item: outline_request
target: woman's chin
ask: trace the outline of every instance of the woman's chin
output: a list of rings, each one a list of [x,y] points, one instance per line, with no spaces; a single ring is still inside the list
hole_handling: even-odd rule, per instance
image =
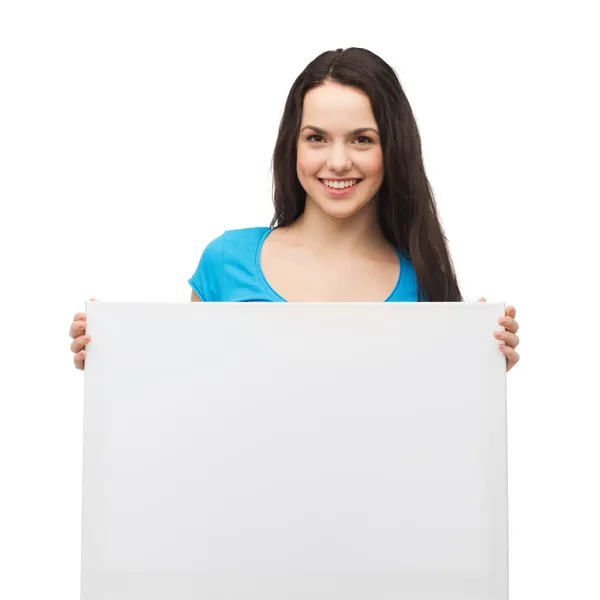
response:
[[[320,200],[316,203],[321,212],[332,218],[341,219],[352,217],[362,211],[369,203],[362,202],[347,198],[340,197],[339,199],[327,198]]]

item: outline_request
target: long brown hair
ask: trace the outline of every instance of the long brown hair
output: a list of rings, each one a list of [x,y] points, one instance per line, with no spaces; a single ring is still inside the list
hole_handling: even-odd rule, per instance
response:
[[[304,96],[310,90],[327,82],[332,82],[358,89],[369,97],[373,113],[379,128],[384,160],[384,177],[379,193],[378,213],[381,230],[387,241],[411,260],[417,277],[419,301],[463,301],[444,232],[438,216],[434,195],[424,169],[420,136],[414,115],[396,73],[385,61],[369,50],[354,47],[323,52],[309,63],[292,85],[286,101],[272,158],[274,216],[270,226],[288,226],[304,212],[306,193],[297,176],[297,142],[301,121]]]

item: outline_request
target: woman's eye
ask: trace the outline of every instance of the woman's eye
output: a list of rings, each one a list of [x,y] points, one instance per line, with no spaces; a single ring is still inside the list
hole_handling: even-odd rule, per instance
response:
[[[312,134],[307,137],[307,141],[311,142],[315,142],[319,143],[319,140],[324,138],[320,135],[316,134]],[[364,142],[360,142],[359,145],[365,145],[372,142],[371,138],[370,138],[366,136],[360,136],[355,139],[358,140],[365,140]],[[315,139],[315,138],[319,138],[320,139]]]

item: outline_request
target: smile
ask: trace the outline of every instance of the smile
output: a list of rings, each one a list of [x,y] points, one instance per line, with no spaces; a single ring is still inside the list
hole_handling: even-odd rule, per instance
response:
[[[362,180],[360,179],[349,180],[340,182],[329,180],[323,180],[319,179],[320,183],[330,196],[338,197],[347,195],[353,192],[358,186]]]

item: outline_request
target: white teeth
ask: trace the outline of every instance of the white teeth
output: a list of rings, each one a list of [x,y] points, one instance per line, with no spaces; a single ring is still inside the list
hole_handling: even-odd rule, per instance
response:
[[[352,180],[340,182],[340,181],[327,180],[323,180],[324,183],[329,187],[335,188],[337,189],[341,189],[355,185],[358,181],[359,180]]]

